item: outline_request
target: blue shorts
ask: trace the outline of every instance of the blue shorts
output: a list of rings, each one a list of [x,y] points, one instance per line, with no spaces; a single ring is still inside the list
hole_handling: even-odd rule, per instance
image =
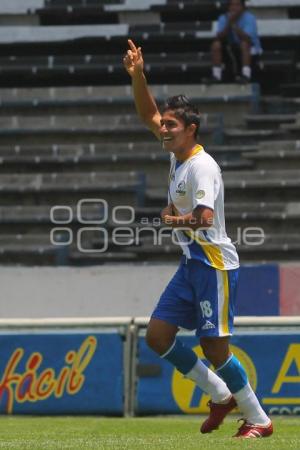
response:
[[[183,256],[181,262],[177,271],[167,286],[151,316],[153,318],[159,319],[186,329],[196,330],[196,336],[227,336],[232,334],[236,293],[236,289],[238,276],[238,269],[223,271],[215,269],[195,259],[187,259]]]

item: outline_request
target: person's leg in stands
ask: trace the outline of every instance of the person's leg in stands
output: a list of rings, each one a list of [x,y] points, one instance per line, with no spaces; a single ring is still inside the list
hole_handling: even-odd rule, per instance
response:
[[[242,68],[241,74],[245,81],[251,81],[252,72],[251,67],[251,44],[246,40],[241,40],[240,45],[241,58]]]
[[[223,48],[222,41],[219,39],[215,39],[212,44],[211,47],[212,72],[212,77],[216,82],[220,82],[222,81],[223,69]]]

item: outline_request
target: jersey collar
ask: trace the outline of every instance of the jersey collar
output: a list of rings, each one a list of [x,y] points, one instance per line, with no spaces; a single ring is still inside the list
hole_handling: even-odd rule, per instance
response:
[[[177,160],[178,163],[181,164],[185,162],[190,159],[204,149],[203,148],[201,145],[197,144],[193,147],[191,154],[185,159],[180,161]]]

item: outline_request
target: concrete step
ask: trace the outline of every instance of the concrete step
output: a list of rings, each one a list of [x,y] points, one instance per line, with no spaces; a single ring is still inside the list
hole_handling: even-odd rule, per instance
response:
[[[132,94],[131,86],[125,86],[71,87],[31,88],[0,89],[0,96],[1,104],[0,115],[10,114],[47,115],[65,115],[78,114],[99,115],[103,110],[103,114],[136,114]],[[163,103],[166,98],[183,92],[190,98],[192,102],[199,106],[201,112],[211,114],[223,114],[224,122],[226,126],[241,124],[244,115],[256,110],[258,105],[258,85],[243,85],[229,84],[225,86],[192,84],[174,85],[155,84],[151,83],[151,88],[159,106]]]
[[[230,129],[225,129],[223,135],[224,133],[224,139],[225,143],[232,145],[236,145],[239,143],[243,144],[254,145],[261,141],[267,140],[278,139],[284,139],[285,134],[286,134],[284,130],[280,129],[253,129],[249,130],[249,129],[232,128]]]
[[[280,94],[286,97],[292,97],[290,98],[300,97],[300,82],[296,82],[294,83],[287,83],[280,85]]]
[[[286,150],[274,150],[273,151],[267,150],[260,150],[254,153],[249,153],[247,152],[243,154],[244,157],[252,161],[255,165],[256,169],[276,170],[283,169],[300,169],[300,150]]]
[[[9,145],[0,145],[0,158],[9,164],[18,161],[34,161],[39,164],[38,158],[40,158],[40,162],[53,160],[58,162],[71,161],[75,162],[95,160],[103,158],[108,160],[109,158],[115,159],[116,155],[120,155],[124,154],[124,158],[128,158],[145,154],[151,155],[151,158],[165,158],[167,154],[161,147],[160,143],[154,139],[150,141],[140,142],[107,142],[96,145],[96,144],[50,145]],[[243,152],[255,152],[259,148],[255,145],[230,145],[211,145],[204,149],[218,159],[233,161],[239,158]]]
[[[296,140],[279,140],[281,141],[276,140],[276,141],[271,140],[269,141],[263,141],[258,143],[258,150],[261,151],[282,151],[280,150],[287,151],[295,151],[300,149],[300,141]]]
[[[299,111],[300,107],[300,98],[287,98],[280,96],[269,96],[261,98],[261,108],[264,113],[269,114],[295,114]]]
[[[64,205],[77,202],[83,199],[97,198],[104,199],[111,207],[119,204],[140,205],[144,205],[145,177],[143,173],[132,172],[90,172],[84,173],[80,172],[66,173],[62,173],[0,174],[0,190],[4,195],[2,197],[2,205],[16,204],[16,200],[21,198],[25,205],[44,204],[51,204]]]
[[[245,120],[249,129],[277,129],[282,124],[293,124],[296,120],[296,114],[253,114],[245,116]]]

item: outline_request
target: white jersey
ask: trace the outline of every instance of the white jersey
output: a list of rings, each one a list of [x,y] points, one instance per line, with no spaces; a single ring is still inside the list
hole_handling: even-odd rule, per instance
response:
[[[220,168],[214,159],[200,146],[198,146],[198,152],[183,162],[178,162],[172,152],[169,185],[169,202],[173,203],[180,215],[188,214],[198,206],[204,206],[213,210],[214,214],[213,225],[206,230],[189,231],[187,227],[184,231],[175,230],[176,236],[187,258],[197,259],[219,270],[227,270],[239,268],[239,259],[235,247],[226,233],[225,227],[224,206],[224,187]]]

